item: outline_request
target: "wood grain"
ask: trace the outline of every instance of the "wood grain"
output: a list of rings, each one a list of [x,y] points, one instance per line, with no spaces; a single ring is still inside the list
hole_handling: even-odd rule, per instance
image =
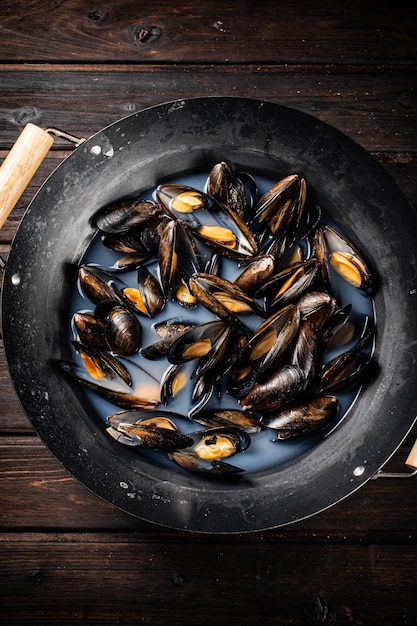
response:
[[[277,0],[265,3],[219,2],[198,0],[179,4],[173,0],[157,3],[148,0],[140,3],[129,0],[92,5],[79,0],[64,2],[36,0],[16,6],[14,1],[4,0],[0,8],[0,25],[2,32],[2,59],[34,62],[63,60],[93,62],[235,63],[244,61],[248,63],[328,64],[329,59],[338,64],[369,64],[414,63],[417,18],[415,5],[398,0],[394,9],[389,3],[349,2],[347,6],[328,0],[314,4],[305,0],[293,4]]]
[[[9,149],[25,123],[31,122],[45,128],[54,126],[80,137],[88,137],[121,118],[147,107],[173,100],[194,97],[224,96],[252,98],[270,101],[294,108],[332,125],[369,150],[412,151],[416,145],[417,119],[416,70],[376,70],[370,81],[369,72],[338,71],[329,68],[295,67],[291,73],[287,68],[271,66],[248,66],[232,65],[224,67],[193,65],[134,66],[113,67],[103,66],[74,68],[60,65],[54,69],[30,66],[17,74],[14,67],[2,65],[0,71],[0,149]],[[69,144],[57,139],[54,146],[67,149]]]
[[[150,624],[244,624],[249,626],[266,624],[299,625],[327,623],[380,625],[412,624],[417,616],[416,608],[407,601],[414,593],[414,579],[407,574],[415,568],[415,551],[406,546],[329,544],[324,551],[321,545],[292,543],[285,545],[257,541],[253,543],[207,541],[196,538],[188,543],[175,538],[145,540],[139,533],[78,535],[63,533],[58,537],[38,533],[17,538],[5,535],[1,548],[4,559],[1,571],[3,600],[2,613],[8,624],[76,624],[80,623],[115,624],[145,623]],[[399,557],[404,563],[403,575],[394,578],[390,575]],[[343,578],[334,576],[335,563],[343,573]],[[83,559],[80,563],[78,548],[81,541],[83,545]],[[25,589],[24,601],[15,591]]]

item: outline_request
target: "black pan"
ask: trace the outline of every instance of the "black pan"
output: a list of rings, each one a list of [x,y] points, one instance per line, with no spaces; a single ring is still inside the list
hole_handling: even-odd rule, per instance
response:
[[[273,528],[310,516],[340,501],[367,482],[395,451],[414,423],[417,407],[413,369],[417,359],[416,214],[392,180],[364,149],[330,126],[310,116],[276,104],[246,99],[217,97],[173,102],[141,111],[107,127],[81,145],[53,173],[33,199],[16,233],[5,272],[2,304],[4,341],[10,371],[20,400],[38,434],[65,469],[98,496],[137,517],[172,528],[211,533],[234,533]],[[273,179],[297,171],[305,177],[313,200],[324,206],[348,237],[364,252],[377,282],[375,300],[377,335],[375,361],[378,367],[350,412],[332,433],[302,455],[274,469],[233,480],[214,480],[208,476],[185,475],[153,464],[109,437],[95,418],[83,392],[56,370],[54,362],[68,355],[68,305],[74,282],[75,268],[94,234],[90,219],[97,209],[114,199],[147,189],[174,175],[192,171],[205,171],[222,159],[237,167]]]

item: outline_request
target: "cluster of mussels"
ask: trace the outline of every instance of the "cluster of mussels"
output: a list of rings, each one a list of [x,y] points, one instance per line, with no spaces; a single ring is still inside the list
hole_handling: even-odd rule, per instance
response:
[[[345,282],[369,297],[372,289],[370,273],[360,253],[338,230],[323,221],[320,209],[307,198],[306,181],[296,174],[284,177],[260,198],[255,181],[247,172],[234,171],[223,161],[211,169],[204,191],[178,184],[162,184],[154,191],[153,200],[125,199],[102,208],[94,217],[104,245],[120,253],[112,272],[91,264],[78,268],[80,290],[95,306],[94,311],[73,314],[74,346],[82,360],[81,368],[65,361],[63,368],[76,380],[124,410],[107,417],[109,434],[124,444],[165,451],[173,461],[187,469],[220,472],[241,470],[222,460],[249,447],[252,433],[271,428],[274,441],[297,437],[327,425],[338,413],[337,393],[360,384],[370,361],[374,338],[373,322],[367,314],[357,320],[352,314],[352,303],[341,304],[334,285]],[[190,393],[187,420],[192,420],[197,429],[190,433],[181,432],[172,414],[162,408],[185,389]],[[183,318],[160,319],[167,301],[174,301],[189,310],[204,307],[208,314],[203,322]],[[160,381],[130,357],[138,353],[145,359],[165,359],[164,372]],[[206,408],[221,384],[236,401],[236,408]],[[152,327],[159,337],[152,345],[142,346],[141,315],[156,320]],[[123,270],[137,271],[137,283],[133,287],[123,281]],[[327,358],[333,349],[338,356]],[[141,371],[132,377],[132,368]]]

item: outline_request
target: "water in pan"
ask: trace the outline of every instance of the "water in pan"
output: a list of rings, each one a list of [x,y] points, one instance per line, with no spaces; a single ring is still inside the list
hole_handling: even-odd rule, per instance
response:
[[[273,430],[267,429],[251,435],[251,444],[245,451],[225,460],[247,472],[258,472],[277,466],[294,459],[315,446],[335,428],[346,415],[354,403],[361,388],[357,387],[337,394],[339,406],[337,417],[329,426],[319,431],[290,440],[277,442]],[[188,310],[171,301],[167,301],[163,310],[153,319],[140,316],[142,331],[141,343],[144,348],[159,339],[152,327],[157,322],[173,318],[180,317],[200,323],[216,317],[201,306]],[[374,321],[373,300],[362,292],[340,279],[335,282],[339,306],[352,303],[351,317],[359,323],[367,316]],[[189,433],[205,428],[194,421],[186,417],[189,409],[189,399],[185,393],[181,393],[166,406],[162,408],[161,413],[166,412],[175,414],[174,420],[182,432]],[[81,262],[85,264],[93,264],[107,270],[112,269],[120,255],[102,245],[100,237],[96,237],[88,248]],[[170,364],[165,360],[148,360],[138,353],[128,358],[149,372],[159,381]],[[91,404],[103,423],[103,430],[107,425],[107,417],[120,410],[112,404],[92,392],[85,390]],[[240,408],[239,402],[223,386],[221,395],[215,394],[204,408]],[[174,471],[184,471],[173,463],[165,453],[136,448],[141,458],[169,467]],[[75,286],[70,308],[70,319],[76,311],[93,311],[94,305],[84,298]],[[203,190],[207,177],[206,172],[168,181],[191,186]],[[222,276],[230,280],[234,279],[240,271],[235,261],[222,259]],[[275,181],[257,176],[256,181],[260,196],[271,188]],[[129,285],[136,286],[136,270],[123,273],[123,281]],[[263,320],[259,316],[245,317],[245,323],[254,328]],[[337,351],[326,351],[325,356],[326,362],[336,356]],[[152,199],[153,188],[140,196],[146,199]],[[331,224],[330,218],[323,212],[321,222]],[[157,262],[147,266],[157,275]],[[74,349],[74,362],[82,363],[78,354]],[[345,351],[349,344],[338,351]]]

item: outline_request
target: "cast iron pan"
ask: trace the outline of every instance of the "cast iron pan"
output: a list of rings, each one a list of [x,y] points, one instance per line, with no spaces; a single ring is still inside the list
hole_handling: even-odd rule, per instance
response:
[[[388,175],[367,152],[338,131],[313,117],[276,104],[247,99],[215,97],[178,101],[149,108],[112,124],[82,144],[53,173],[33,199],[16,234],[5,271],[2,307],[4,340],[10,370],[20,401],[38,434],[65,469],[101,498],[139,518],[172,528],[211,533],[238,533],[277,527],[310,516],[338,502],[367,482],[395,451],[414,423],[417,407],[413,369],[417,360],[416,213]],[[322,205],[367,258],[376,280],[376,369],[348,416],[321,443],[285,465],[236,480],[214,480],[210,476],[178,473],[143,460],[137,451],[116,443],[96,419],[83,392],[57,370],[54,363],[69,354],[68,303],[74,284],[75,269],[94,234],[90,218],[100,207],[117,198],[148,189],[174,175],[192,171],[205,171],[222,159],[236,167],[274,179],[296,171],[305,177],[313,200]]]

